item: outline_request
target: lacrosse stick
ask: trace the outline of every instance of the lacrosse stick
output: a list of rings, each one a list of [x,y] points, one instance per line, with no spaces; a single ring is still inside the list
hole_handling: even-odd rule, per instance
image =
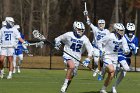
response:
[[[87,7],[86,0],[84,0],[85,10],[86,11],[87,11]]]
[[[42,41],[46,39],[42,34],[40,34],[38,30],[34,30],[32,33],[34,37],[34,38],[38,39]]]
[[[55,45],[51,42],[46,39],[42,34],[40,34],[38,30],[34,30],[33,33],[34,38],[39,39],[39,40],[48,42],[51,46],[55,47]],[[82,62],[72,55],[65,51],[61,49],[60,50],[73,58],[77,61],[83,66],[84,66]],[[96,71],[94,70],[90,67],[88,66],[86,67],[93,71]]]
[[[84,13],[85,16],[88,16],[87,5],[86,0],[84,0],[84,9],[85,9],[83,13]]]

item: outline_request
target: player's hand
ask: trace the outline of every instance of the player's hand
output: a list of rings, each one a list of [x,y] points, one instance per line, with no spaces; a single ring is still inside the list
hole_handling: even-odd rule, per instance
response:
[[[28,54],[29,53],[28,49],[25,49],[24,52]]]
[[[22,44],[23,48],[26,49],[28,48],[26,47],[30,44],[26,41],[25,40]]]
[[[90,60],[91,59],[87,58],[82,62],[83,66],[87,67],[89,65],[90,61]]]
[[[88,11],[85,11],[83,12],[84,16],[88,16]]]
[[[125,53],[123,54],[127,54],[126,55],[130,53],[130,50],[129,49],[125,49],[123,52]]]
[[[60,50],[61,44],[61,42],[55,42],[55,47],[53,47],[57,50]]]
[[[27,46],[30,44],[26,41],[25,40],[22,44],[22,45]]]
[[[130,50],[135,50],[136,48],[135,44],[131,43],[133,44],[130,44]]]

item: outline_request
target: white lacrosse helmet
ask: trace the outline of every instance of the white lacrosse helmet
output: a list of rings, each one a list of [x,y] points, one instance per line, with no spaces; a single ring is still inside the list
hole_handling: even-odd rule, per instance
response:
[[[115,32],[120,36],[118,37],[122,37],[124,35],[125,29],[124,25],[121,23],[115,23],[114,26]]]
[[[2,21],[2,27],[6,26],[6,24],[7,26],[6,21]]]
[[[124,25],[121,23],[115,23],[114,25],[114,29],[117,30],[123,30],[124,32],[125,28]]]
[[[135,32],[135,24],[133,23],[127,23],[126,28],[126,33],[130,39],[131,38],[132,38]]]
[[[103,30],[105,27],[105,20],[103,19],[99,19],[98,21],[98,25],[99,29]]]
[[[14,26],[14,22],[15,22],[13,18],[11,17],[6,17],[5,20],[7,24],[8,25],[12,27]]]
[[[85,27],[83,23],[81,22],[75,21],[73,24],[73,26],[76,36],[80,37],[84,34],[85,30]]]
[[[126,28],[126,29],[130,31],[134,31],[135,29],[135,24],[133,23],[127,23]]]
[[[103,19],[99,19],[98,22],[98,24],[105,24],[105,20]]]

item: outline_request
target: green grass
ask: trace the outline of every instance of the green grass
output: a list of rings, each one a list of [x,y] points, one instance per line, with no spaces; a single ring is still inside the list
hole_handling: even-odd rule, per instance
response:
[[[60,93],[60,89],[64,79],[65,75],[65,71],[63,70],[55,70],[37,69],[23,69],[21,74],[17,74],[17,73],[13,75],[13,79],[12,80],[8,80],[5,78],[1,80],[0,81],[0,93]],[[104,81],[98,81],[96,76],[96,78],[94,78],[92,77],[92,73],[93,72],[84,70],[80,70],[79,69],[78,74],[73,80],[67,92],[68,93],[99,93],[99,91],[102,86]],[[118,92],[121,93],[139,93],[140,89],[140,76],[139,72],[128,72],[127,75],[118,87]],[[110,92],[111,87],[112,83],[107,89],[108,92]]]

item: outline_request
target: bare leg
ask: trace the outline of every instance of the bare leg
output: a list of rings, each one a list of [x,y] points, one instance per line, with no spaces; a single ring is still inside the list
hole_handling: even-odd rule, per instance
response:
[[[8,74],[7,79],[11,79],[12,78],[13,66],[13,56],[8,56],[9,68],[9,76]]]
[[[75,65],[73,61],[72,60],[68,60],[67,63],[68,67],[65,80],[63,85],[61,89],[61,91],[62,93],[65,92],[70,84],[73,77],[73,71],[75,67]]]
[[[108,75],[101,90],[100,93],[108,93],[105,91],[108,86],[112,80],[114,76],[114,72],[115,72],[113,64],[111,64],[106,67],[106,71],[108,74]]]

